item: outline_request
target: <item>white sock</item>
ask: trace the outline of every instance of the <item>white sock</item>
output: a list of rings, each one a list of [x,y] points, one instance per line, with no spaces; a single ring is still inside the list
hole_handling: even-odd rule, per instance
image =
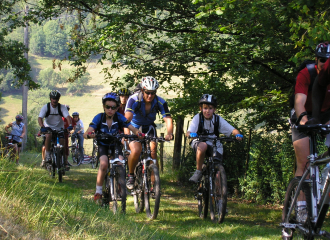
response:
[[[100,186],[96,185],[96,190],[95,194],[97,194],[97,193],[102,195],[102,186]]]

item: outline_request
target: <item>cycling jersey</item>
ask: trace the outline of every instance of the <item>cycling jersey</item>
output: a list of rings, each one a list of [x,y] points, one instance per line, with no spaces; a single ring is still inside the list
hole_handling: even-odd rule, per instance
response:
[[[40,114],[39,112],[39,117],[43,119],[44,118],[45,118],[44,123],[45,127],[49,127],[52,129],[59,130],[62,128],[64,128],[64,123],[62,119],[62,117],[58,112],[58,107],[56,106],[55,108],[50,105],[50,114],[48,117],[44,117],[46,116],[47,108],[47,104],[45,104],[41,109]],[[66,106],[65,105],[61,105],[61,110],[64,118],[65,118],[70,115],[69,114]]]
[[[323,66],[322,70],[320,71],[318,81],[321,86],[328,86],[326,85],[330,84],[330,57],[325,63]]]
[[[18,122],[14,121],[11,128],[12,128],[11,133],[13,136],[13,140],[15,140],[17,142],[22,142],[22,139],[19,137],[22,135],[24,127],[24,123],[17,124],[17,123]]]
[[[89,126],[93,128],[97,133],[108,133],[115,134],[119,133],[119,128],[120,130],[121,126],[126,128],[131,125],[123,115],[117,112],[113,115],[113,119],[111,127],[109,128],[106,122],[106,114],[104,113],[100,113],[95,116]],[[105,145],[109,145],[109,141],[103,140],[98,140],[98,144]]]
[[[228,123],[225,119],[218,115],[219,117],[219,124],[218,128],[219,132],[227,136],[230,136],[232,132],[235,128]],[[204,118],[204,124],[203,128],[205,132],[212,133],[214,133],[214,128],[215,116],[217,115],[213,115],[212,119],[208,120]],[[188,131],[188,132],[197,133],[200,119],[199,114],[196,114],[193,118],[189,126]],[[219,140],[218,142],[217,140],[217,151],[221,154],[223,154],[223,149],[222,145]],[[205,135],[205,136],[213,138],[217,137],[216,136],[215,134],[211,134],[209,135]],[[212,142],[207,140],[207,144],[212,146]],[[197,140],[195,139],[194,139],[191,144],[193,146]]]
[[[310,113],[312,112],[312,92],[308,91],[311,80],[310,79],[310,75],[307,68],[305,68],[299,72],[297,76],[295,90],[295,94],[300,93],[304,93],[307,97],[306,101],[305,106],[306,111]],[[325,99],[322,106],[321,112],[323,112],[330,108],[330,84],[325,91],[326,91]],[[326,66],[324,65],[323,69]],[[317,67],[317,65],[314,66]]]
[[[139,128],[141,126],[146,126],[153,125],[155,120],[156,120],[157,111],[159,110],[163,117],[163,118],[172,116],[171,115],[168,106],[167,102],[162,98],[156,95],[151,104],[151,108],[150,112],[146,115],[145,106],[145,102],[143,98],[139,102],[138,95],[140,93],[136,93],[129,97],[126,107],[125,112],[129,112],[133,113],[133,117],[131,122],[132,124],[135,128]],[[155,105],[157,104],[158,106]]]

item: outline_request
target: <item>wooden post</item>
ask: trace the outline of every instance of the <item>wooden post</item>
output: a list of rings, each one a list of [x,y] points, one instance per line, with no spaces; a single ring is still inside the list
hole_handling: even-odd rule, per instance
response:
[[[174,143],[173,158],[172,170],[178,169],[180,168],[181,152],[182,143],[183,129],[184,117],[182,116],[178,116],[176,122],[175,139]]]
[[[246,163],[245,164],[245,179],[247,174],[248,169],[249,159],[249,154],[251,142],[252,129],[249,129],[249,135],[247,147]]]
[[[162,174],[163,172],[163,156],[164,146],[164,142],[160,142],[160,149],[159,147],[160,153],[160,168]],[[164,133],[161,133],[161,137],[163,138],[164,137]]]

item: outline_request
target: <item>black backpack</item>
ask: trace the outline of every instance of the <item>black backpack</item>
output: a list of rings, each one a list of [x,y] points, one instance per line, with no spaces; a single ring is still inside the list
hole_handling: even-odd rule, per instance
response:
[[[50,114],[50,103],[51,102],[47,103],[47,109],[45,117],[46,118],[50,115],[60,115],[62,118],[63,116],[61,109],[61,105],[62,104],[58,103],[58,114]]]
[[[315,64],[315,60],[305,60],[299,67],[297,72],[299,73],[302,70],[306,67],[307,68],[310,75],[310,83],[309,87],[308,92],[312,91],[312,89],[314,81],[317,76],[317,72],[315,68],[316,62]],[[294,108],[295,93],[294,95],[295,90],[296,80],[294,82],[293,92],[291,96],[290,95],[289,104],[290,108]]]
[[[213,114],[215,115],[214,132],[215,133],[207,133],[204,129],[204,117],[202,113],[199,113],[199,123],[197,133],[199,135],[208,135],[215,134],[218,138],[219,136],[219,128],[220,124],[219,117],[220,119],[219,115]]]

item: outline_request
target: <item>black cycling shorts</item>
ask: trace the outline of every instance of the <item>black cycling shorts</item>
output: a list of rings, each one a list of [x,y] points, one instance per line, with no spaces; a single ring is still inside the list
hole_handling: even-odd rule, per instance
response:
[[[108,156],[109,155],[114,156],[115,152],[115,146],[113,145],[114,146],[104,145],[98,145],[98,156],[100,157],[104,155]],[[119,155],[123,156],[122,149],[122,148],[118,146],[118,151]],[[109,154],[109,149],[111,152],[111,154]]]
[[[17,144],[18,147],[21,147],[22,146],[22,142],[18,142],[14,140],[13,139],[13,144]]]
[[[213,149],[212,151],[212,146],[211,146],[207,144],[207,148],[205,156],[207,157],[211,157],[212,155]],[[199,141],[192,141],[191,146],[195,153],[196,153],[198,145],[201,142]],[[216,156],[213,158],[216,160],[220,160],[221,162],[222,158],[222,154],[220,154],[217,150],[216,152]]]

